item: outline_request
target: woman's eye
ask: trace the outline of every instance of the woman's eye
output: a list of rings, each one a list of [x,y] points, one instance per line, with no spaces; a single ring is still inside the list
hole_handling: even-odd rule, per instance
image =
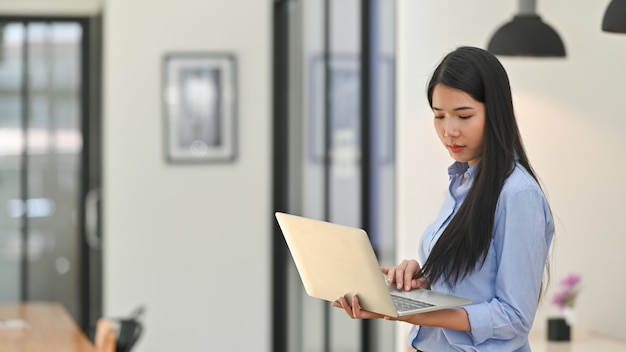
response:
[[[442,119],[446,116],[442,115],[435,115],[434,118],[437,119]]]
[[[472,117],[471,115],[466,115],[468,116],[459,116],[460,119],[468,119]]]

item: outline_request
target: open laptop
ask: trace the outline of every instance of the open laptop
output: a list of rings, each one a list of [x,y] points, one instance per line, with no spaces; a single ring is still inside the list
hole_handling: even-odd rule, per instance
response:
[[[334,301],[345,295],[350,303],[354,294],[358,294],[361,307],[366,310],[394,317],[414,314],[470,304],[471,300],[425,289],[416,289],[408,292],[396,289],[395,284],[387,285],[367,234],[364,230],[289,214],[278,212],[275,215],[288,246],[306,291],[309,296],[329,301]]]

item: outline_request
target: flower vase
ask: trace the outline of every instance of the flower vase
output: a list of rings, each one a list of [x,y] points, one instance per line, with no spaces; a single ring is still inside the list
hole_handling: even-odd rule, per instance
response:
[[[570,341],[571,337],[571,327],[574,321],[574,311],[568,307],[563,310],[563,318],[552,318],[548,319],[548,341]]]

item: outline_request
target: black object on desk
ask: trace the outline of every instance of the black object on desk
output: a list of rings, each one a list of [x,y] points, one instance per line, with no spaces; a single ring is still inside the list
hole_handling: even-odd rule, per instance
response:
[[[548,321],[547,335],[549,341],[570,341],[570,326],[564,318],[549,318]]]

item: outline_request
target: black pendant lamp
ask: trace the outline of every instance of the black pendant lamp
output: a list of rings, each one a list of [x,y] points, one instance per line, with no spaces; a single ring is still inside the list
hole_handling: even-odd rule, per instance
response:
[[[536,13],[536,4],[535,0],[519,0],[519,13],[514,16],[513,20],[505,24],[496,31],[489,42],[487,50],[496,55],[509,56],[550,57],[565,57],[566,55],[564,44],[557,32],[551,27],[542,21],[540,17]]]
[[[626,33],[626,0],[612,0],[606,10],[604,16],[602,24],[602,30],[606,32],[621,33]]]

